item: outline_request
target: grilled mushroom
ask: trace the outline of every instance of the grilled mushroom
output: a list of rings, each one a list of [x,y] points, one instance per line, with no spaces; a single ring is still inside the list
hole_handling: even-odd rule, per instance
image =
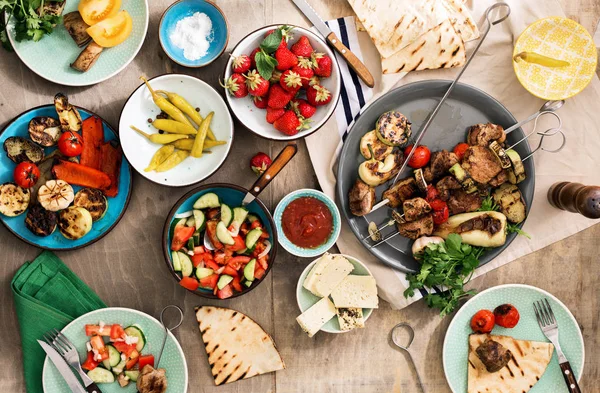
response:
[[[78,11],[74,11],[67,14],[63,17],[63,22],[66,29],[75,42],[79,47],[84,47],[87,43],[91,41],[91,37],[89,35],[86,30],[90,27],[86,24],[81,15]]]
[[[42,146],[47,147],[54,146],[62,134],[60,122],[52,117],[42,116],[44,117],[34,117],[29,123],[28,129],[30,137],[34,142]]]
[[[100,46],[95,43],[96,42],[91,42],[80,54],[76,60],[71,64],[71,67],[76,70],[82,72],[87,72],[95,63],[98,59],[104,48]]]

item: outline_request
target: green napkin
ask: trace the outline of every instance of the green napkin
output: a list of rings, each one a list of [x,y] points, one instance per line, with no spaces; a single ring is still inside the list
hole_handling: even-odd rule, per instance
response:
[[[36,340],[41,339],[44,333],[54,328],[61,330],[66,325],[74,319],[86,313],[106,306],[98,296],[80,279],[52,252],[44,251],[34,261],[24,263],[15,275],[11,283],[17,317],[19,321],[23,355],[23,364],[27,393],[43,393],[41,377],[45,353]]]

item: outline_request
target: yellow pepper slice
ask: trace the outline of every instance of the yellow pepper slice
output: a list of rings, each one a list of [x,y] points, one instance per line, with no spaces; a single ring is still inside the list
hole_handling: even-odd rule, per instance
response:
[[[157,119],[152,123],[155,128],[170,133],[190,135],[196,135],[197,131],[194,127],[184,123],[179,122],[175,120],[165,119]]]
[[[178,165],[182,162],[189,156],[189,152],[180,150],[173,153],[162,163],[156,168],[156,172],[164,172],[172,169]]]
[[[173,146],[178,149],[184,150],[191,151],[192,147],[193,147],[194,141],[193,139],[183,139],[173,142]],[[203,152],[204,152],[208,151],[206,149],[221,145],[225,145],[227,143],[224,141],[216,141],[206,140],[205,139],[204,144]]]
[[[202,122],[199,128],[190,153],[191,156],[198,158],[202,156],[202,152],[208,129],[213,116],[215,112],[210,112],[206,118]]]
[[[522,52],[514,56],[513,60],[516,62],[523,61],[536,64],[543,66],[550,67],[565,67],[570,65],[570,63],[562,60],[556,59],[533,52]]]
[[[182,139],[188,138],[188,135],[174,134],[148,134],[143,131],[132,125],[131,128],[154,143],[159,144],[168,144],[176,141]]]
[[[166,95],[169,101],[180,110],[192,119],[193,122],[198,126],[200,126],[203,120],[202,116],[195,109],[191,104],[181,96],[175,93],[169,92],[162,90],[160,90],[155,93]],[[216,140],[216,138],[209,126],[207,133],[209,140]]]
[[[175,150],[175,146],[171,145],[166,145],[159,148],[153,156],[148,167],[143,171],[149,172],[154,170],[168,158]]]

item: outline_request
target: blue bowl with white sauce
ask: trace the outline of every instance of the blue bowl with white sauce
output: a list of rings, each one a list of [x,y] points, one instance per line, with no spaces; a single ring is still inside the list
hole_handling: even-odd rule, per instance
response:
[[[174,3],[164,12],[159,25],[159,41],[164,51],[170,59],[182,66],[193,68],[203,67],[211,63],[222,54],[227,46],[229,35],[228,25],[225,15],[218,6],[207,0],[181,0]]]

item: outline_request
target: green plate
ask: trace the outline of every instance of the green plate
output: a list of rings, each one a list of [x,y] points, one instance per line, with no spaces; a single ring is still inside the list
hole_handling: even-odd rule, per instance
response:
[[[77,347],[80,359],[85,361],[86,355],[86,342],[90,339],[85,335],[84,328],[85,324],[97,324],[101,321],[107,324],[118,323],[125,327],[135,324],[139,325],[146,338],[146,346],[141,350],[142,355],[149,354],[157,356],[164,336],[164,329],[158,320],[146,314],[136,310],[124,308],[106,308],[90,312],[74,320],[63,329],[62,333]],[[186,360],[181,347],[173,335],[170,332],[158,367],[166,369],[168,387],[165,393],[187,393],[188,381],[188,373]],[[69,392],[70,390],[55,366],[46,358],[43,369],[42,378],[44,393],[60,393]],[[99,384],[99,388],[105,393],[137,393],[135,383],[131,383],[122,389],[116,381],[109,384]]]
[[[83,49],[77,46],[62,24],[57,26],[50,35],[45,35],[39,42],[27,41],[15,41],[14,20],[9,21],[8,26],[9,38],[17,55],[27,67],[46,80],[62,85],[71,86],[83,86],[92,85],[108,79],[123,70],[135,57],[143,44],[148,27],[149,14],[147,0],[128,0],[123,2],[121,9],[128,11],[133,21],[133,28],[130,36],[124,43],[112,48],[106,48],[100,56],[95,64],[89,71],[82,73],[71,68],[70,64],[74,62]],[[78,1],[68,0],[62,15],[77,10]]]
[[[545,298],[549,301],[558,323],[560,344],[579,381],[581,377],[584,365],[584,344],[582,335],[577,322],[571,313],[563,303],[554,296],[543,290],[531,286],[515,284],[509,284],[491,288],[478,294],[468,301],[457,313],[447,330],[443,347],[443,364],[446,378],[450,387],[454,393],[465,393],[467,389],[468,337],[472,332],[470,325],[471,318],[478,311],[482,309],[492,310],[501,304],[509,303],[515,306],[520,314],[520,320],[516,327],[508,329],[497,326],[493,329],[492,334],[511,336],[517,339],[548,342],[538,324],[534,313],[533,302]],[[555,351],[546,371],[529,392],[534,393],[568,393],[557,359],[557,355]]]

